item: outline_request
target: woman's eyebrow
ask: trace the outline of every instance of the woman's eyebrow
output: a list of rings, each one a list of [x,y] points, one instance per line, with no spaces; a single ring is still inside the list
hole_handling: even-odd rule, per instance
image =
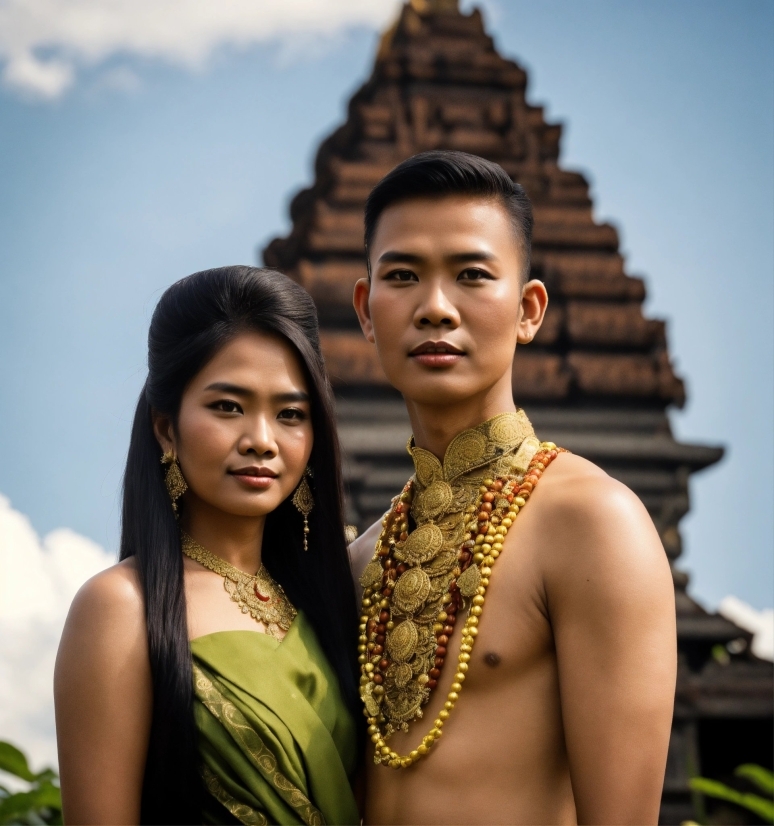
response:
[[[293,391],[284,393],[277,394],[272,397],[273,401],[286,402],[308,402],[310,399],[309,394],[303,391]]]
[[[256,395],[256,392],[244,387],[226,382],[214,382],[203,389],[206,391],[213,391],[249,397]],[[298,390],[279,393],[272,395],[272,401],[279,402],[308,402],[310,399],[308,392]]]
[[[246,388],[226,382],[216,382],[204,387],[205,391],[215,391],[227,393],[235,395],[250,396],[255,394]]]

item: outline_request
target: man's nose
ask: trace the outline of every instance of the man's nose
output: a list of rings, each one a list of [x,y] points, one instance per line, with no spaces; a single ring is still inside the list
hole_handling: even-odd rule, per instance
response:
[[[435,326],[457,327],[460,322],[459,313],[454,303],[449,297],[444,289],[444,285],[440,283],[428,284],[423,296],[423,299],[417,308],[415,315],[415,323],[417,327]]]

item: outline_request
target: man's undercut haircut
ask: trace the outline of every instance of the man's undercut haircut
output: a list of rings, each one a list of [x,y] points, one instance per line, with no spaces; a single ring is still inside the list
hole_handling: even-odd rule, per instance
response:
[[[369,279],[371,271],[369,252],[381,214],[389,207],[401,202],[422,198],[436,198],[464,196],[498,199],[510,216],[517,239],[525,255],[524,271],[520,274],[525,282],[529,276],[533,218],[531,202],[522,186],[514,182],[501,166],[478,156],[458,151],[435,150],[417,154],[399,164],[380,181],[369,194],[365,208],[365,247]]]

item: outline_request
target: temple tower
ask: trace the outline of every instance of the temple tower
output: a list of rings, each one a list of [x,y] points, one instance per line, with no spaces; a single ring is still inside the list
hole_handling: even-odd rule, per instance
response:
[[[320,315],[323,350],[336,392],[352,519],[363,528],[379,517],[413,470],[405,448],[410,429],[401,398],[386,382],[374,349],[361,335],[351,302],[354,282],[366,274],[363,246],[363,206],[371,187],[401,160],[426,149],[460,149],[496,161],[526,189],[533,203],[535,220],[531,277],[545,281],[551,300],[543,327],[530,347],[520,347],[514,364],[513,393],[541,435],[593,461],[637,492],[653,518],[673,569],[677,597],[680,669],[672,740],[662,810],[662,822],[678,823],[695,815],[687,778],[698,771],[720,778],[740,762],[771,762],[772,668],[749,654],[750,635],[719,616],[707,614],[686,594],[687,576],[673,566],[681,552],[679,522],[689,509],[688,476],[721,460],[723,448],[677,442],[672,433],[667,409],[685,403],[685,389],[670,363],[664,322],[643,316],[644,282],[627,274],[615,227],[595,222],[586,178],[559,165],[561,125],[546,122],[542,108],[526,101],[527,75],[518,64],[499,55],[485,31],[480,10],[461,14],[455,0],[411,0],[381,40],[372,75],[350,100],[347,121],[322,143],[316,157],[314,185],[296,195],[290,207],[293,226],[288,237],[273,240],[263,252],[264,264],[282,269],[312,293]]]

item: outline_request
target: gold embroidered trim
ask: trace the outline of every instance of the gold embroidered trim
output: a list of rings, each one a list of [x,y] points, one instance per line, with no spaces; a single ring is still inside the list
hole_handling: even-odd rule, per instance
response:
[[[212,679],[198,664],[194,664],[193,670],[196,696],[231,735],[242,748],[249,760],[272,785],[285,802],[295,810],[307,826],[324,826],[325,822],[322,814],[296,786],[278,769],[276,757],[264,743],[261,737],[249,724],[238,708],[218,691]]]
[[[236,818],[246,826],[268,826],[269,822],[264,814],[235,799],[224,789],[216,775],[205,765],[202,768],[202,776],[208,792],[219,802]]]

